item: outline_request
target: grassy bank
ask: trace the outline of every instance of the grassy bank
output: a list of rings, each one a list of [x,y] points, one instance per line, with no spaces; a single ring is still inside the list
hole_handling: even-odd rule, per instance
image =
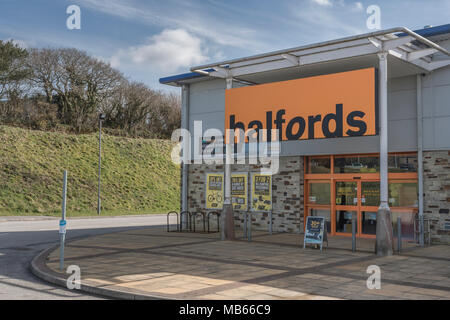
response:
[[[87,216],[96,214],[97,200],[98,134],[82,135],[35,131],[4,126],[0,126],[0,215],[59,215],[61,210],[62,174],[64,169],[68,171],[68,187],[67,210],[69,216]],[[154,213],[162,213],[179,208],[179,190],[180,174],[179,167],[171,163],[170,154],[173,145],[170,141],[160,140],[134,139],[102,135],[102,215],[112,215]]]

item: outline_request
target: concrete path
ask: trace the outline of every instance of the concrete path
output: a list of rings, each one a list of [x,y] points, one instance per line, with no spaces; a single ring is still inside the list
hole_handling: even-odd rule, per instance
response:
[[[168,233],[162,228],[151,228],[96,236],[71,242],[66,249],[66,265],[78,265],[81,269],[81,280],[83,285],[94,292],[117,297],[133,299],[139,298],[244,300],[269,299],[450,299],[450,246],[437,246],[421,249],[407,249],[402,255],[380,258],[367,251],[353,252],[332,245],[322,253],[314,249],[303,250],[300,246],[302,236],[291,234],[268,235],[263,233],[254,233],[253,242],[239,241],[227,242],[219,241],[219,234]],[[66,275],[58,270],[58,250],[42,256],[36,266],[45,275],[64,282]],[[376,265],[381,268],[381,290],[367,290],[367,266]],[[351,242],[351,239],[339,239],[339,243]]]

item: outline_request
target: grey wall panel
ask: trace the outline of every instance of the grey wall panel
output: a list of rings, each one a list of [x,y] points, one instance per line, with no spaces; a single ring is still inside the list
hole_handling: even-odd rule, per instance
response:
[[[375,136],[368,137],[354,137],[330,139],[326,139],[295,141],[289,141],[281,143],[281,155],[285,156],[302,155],[318,155],[341,154],[348,154],[355,153],[355,149],[360,153],[370,153],[379,151],[379,137]]]
[[[191,84],[190,93],[190,105],[189,128],[193,137],[194,121],[203,121],[203,129],[204,131],[210,128],[216,128],[224,131],[225,92],[226,84],[224,79],[214,79],[216,80],[204,81]]]
[[[204,81],[196,83],[191,84],[190,97],[190,114],[195,118],[200,114],[214,112],[223,112],[225,105],[225,80],[217,79],[219,80]]]
[[[433,95],[434,88],[432,87],[424,87],[423,89],[422,87],[422,92],[423,112],[423,118],[432,118],[434,114],[434,93]]]
[[[388,92],[402,91],[405,90],[415,90],[416,88],[416,81],[414,76],[410,76],[408,77],[404,77],[392,79],[389,79],[388,84]]]
[[[198,82],[192,83],[191,88],[192,92],[190,93],[197,92],[203,92],[208,90],[212,90],[221,89],[225,90],[226,86],[226,83],[224,79],[211,78],[211,80],[209,80]]]
[[[450,116],[450,85],[444,85],[446,86],[442,86],[434,87],[434,116],[440,118],[438,117],[445,116]]]
[[[370,153],[379,152],[379,136],[369,136],[367,137],[351,137],[332,139],[326,139],[295,141],[282,142],[281,147],[281,153],[283,156],[302,155],[317,155],[338,154],[361,153]],[[389,121],[389,152],[412,151],[417,151],[417,134],[416,119],[401,120]]]
[[[439,150],[450,150],[450,76],[450,67],[439,69],[423,77],[423,115],[424,119],[423,122],[424,150],[428,151]]]
[[[423,81],[423,86],[426,87],[435,87],[445,85],[449,85],[450,83],[450,68],[448,65],[447,67],[439,69],[436,70],[431,73],[424,76]]]
[[[450,117],[436,117],[435,120],[434,124],[435,136],[435,149],[440,150],[450,150]]]
[[[410,119],[390,121],[389,122],[388,132],[389,136],[389,151],[406,151],[417,150],[417,118],[413,118],[415,119]]]
[[[417,114],[416,90],[405,90],[388,93],[388,119],[391,120],[414,119],[417,119]]]
[[[224,129],[224,121],[225,113],[223,112],[212,112],[214,113],[209,112],[211,113],[207,113],[191,115],[189,127],[191,131],[192,136],[193,135],[194,123],[194,121],[202,121],[203,132],[207,130],[212,128],[221,130],[223,133]]]
[[[426,149],[430,150],[434,150],[435,148],[435,136],[434,131],[435,133],[434,126],[434,119],[432,118],[424,118],[423,121],[423,143],[424,149],[426,146]]]
[[[199,92],[194,92],[190,95],[191,107],[191,114],[195,115],[196,114],[201,114],[207,112],[223,112],[225,104],[225,89],[216,89],[214,90],[207,90]]]

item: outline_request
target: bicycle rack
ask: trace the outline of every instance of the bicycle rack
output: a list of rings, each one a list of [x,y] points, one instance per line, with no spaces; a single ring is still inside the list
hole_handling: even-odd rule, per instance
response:
[[[220,219],[221,213],[216,211],[212,211],[207,214],[207,219],[208,233],[210,233],[210,215],[213,214],[217,216],[217,232],[220,232]]]
[[[183,232],[183,215],[187,215],[187,228],[185,228],[189,231],[191,231],[192,225],[191,216],[193,215],[188,211],[184,211],[180,213],[179,226],[179,232]]]
[[[205,213],[201,212],[197,212],[192,214],[194,223],[193,226],[194,226],[193,230],[194,234],[196,231],[196,217],[199,215],[203,216],[203,232],[206,232],[206,220],[205,222],[206,218]]]
[[[169,222],[170,215],[175,214],[177,217],[177,230],[176,230],[178,233],[179,229],[179,216],[177,212],[173,211],[172,211],[167,214],[167,232],[171,232],[169,226],[170,225]]]

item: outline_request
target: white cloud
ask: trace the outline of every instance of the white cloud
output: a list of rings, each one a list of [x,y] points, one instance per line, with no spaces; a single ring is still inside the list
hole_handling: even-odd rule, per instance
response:
[[[203,47],[201,39],[192,35],[183,29],[165,29],[159,34],[150,37],[146,43],[142,45],[119,50],[116,54],[111,57],[111,66],[118,68],[123,65],[127,65],[132,64],[139,68],[163,70],[166,72],[173,72],[183,67],[202,64],[208,60],[207,51]]]
[[[175,1],[176,6],[173,10],[169,10],[162,5],[151,4],[143,5],[132,0],[78,0],[82,5],[94,10],[123,18],[129,20],[138,21],[145,24],[165,28],[182,28],[193,34],[216,44],[221,45],[247,49],[250,47],[257,51],[263,49],[264,43],[260,39],[258,31],[237,21],[230,22],[221,20],[211,15],[207,10],[203,9],[204,5],[202,2],[198,7],[188,2],[180,1],[182,2]]]
[[[362,11],[363,9],[363,4],[360,2],[355,2],[352,9],[355,11]]]
[[[317,6],[312,5],[308,7],[292,7],[291,12],[295,20],[301,21],[302,28],[312,36],[315,41],[323,40],[322,41],[345,36],[364,33],[366,30],[359,25],[354,23],[354,13],[348,10],[344,7],[339,9],[338,8],[331,10],[325,7],[317,8]],[[362,23],[365,19],[363,16]]]
[[[325,7],[332,7],[335,5],[339,7],[350,9],[350,11],[362,11],[363,9],[363,4],[360,2],[356,2],[348,3],[347,4],[345,0],[310,0],[314,3],[320,6]]]
[[[315,3],[321,6],[324,6],[329,7],[333,6],[333,3],[329,0],[311,0]]]

